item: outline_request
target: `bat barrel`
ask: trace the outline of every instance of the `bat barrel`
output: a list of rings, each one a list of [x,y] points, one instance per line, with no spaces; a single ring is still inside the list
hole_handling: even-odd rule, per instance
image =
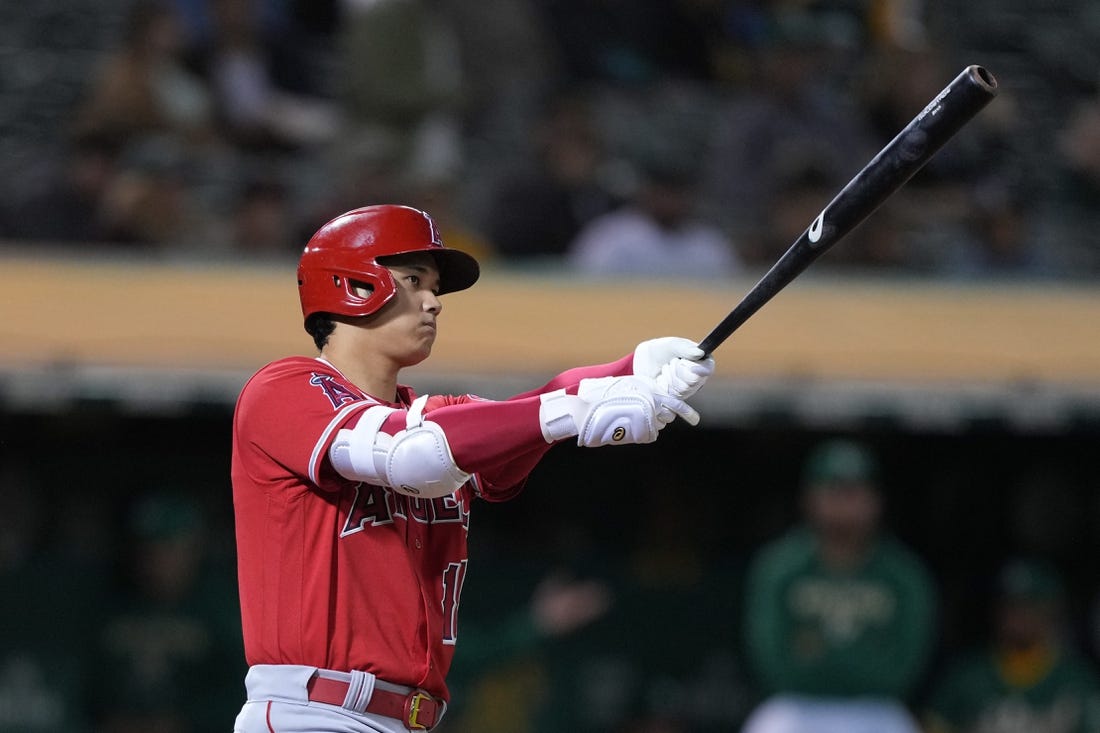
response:
[[[997,90],[998,84],[994,76],[984,67],[977,65],[970,65],[962,73],[970,77],[972,83],[978,86],[983,87],[990,96],[994,95]]]
[[[867,217],[912,177],[925,163],[996,95],[998,84],[993,75],[984,67],[973,65],[967,67],[946,87],[837,194],[805,231],[731,312],[698,345],[709,355],[752,315],[836,242]]]

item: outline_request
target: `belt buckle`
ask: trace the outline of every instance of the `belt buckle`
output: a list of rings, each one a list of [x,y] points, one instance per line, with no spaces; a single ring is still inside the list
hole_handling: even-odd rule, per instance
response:
[[[414,690],[406,699],[404,710],[405,723],[409,730],[430,730],[437,723],[438,704],[433,696],[421,690]],[[420,722],[420,715],[428,710],[422,710],[422,706],[425,701],[429,702],[433,710],[428,722]]]

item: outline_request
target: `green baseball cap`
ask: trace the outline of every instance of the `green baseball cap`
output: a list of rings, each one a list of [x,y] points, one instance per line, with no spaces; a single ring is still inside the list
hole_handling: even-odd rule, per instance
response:
[[[876,483],[878,471],[877,461],[871,451],[862,444],[851,440],[835,439],[820,444],[813,449],[806,460],[804,472],[804,485],[810,486],[839,483]]]

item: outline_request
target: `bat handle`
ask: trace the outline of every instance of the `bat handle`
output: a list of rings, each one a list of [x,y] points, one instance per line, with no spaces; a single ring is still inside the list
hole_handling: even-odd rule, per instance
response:
[[[746,321],[751,314],[744,309],[735,309],[697,345],[704,351],[703,358],[709,357],[717,347],[723,343],[740,325]]]
[[[703,357],[704,359],[712,355],[713,351],[723,342],[728,335],[724,330],[720,331],[716,328],[702,340],[698,345],[703,351]],[[729,332],[732,333],[732,328]]]
[[[821,254],[821,250],[815,251],[806,246],[807,234],[803,234],[788,251],[787,256],[780,258],[746,295],[698,345],[704,351],[704,358],[708,356],[736,330],[769,301],[775,294],[789,283],[814,259]],[[793,257],[797,253],[801,256]]]

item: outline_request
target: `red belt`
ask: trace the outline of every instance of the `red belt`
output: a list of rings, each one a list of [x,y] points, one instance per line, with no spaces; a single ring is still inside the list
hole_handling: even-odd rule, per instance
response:
[[[414,690],[406,694],[379,689],[376,685],[364,712],[401,720],[409,731],[430,730],[439,722],[444,705],[442,701],[421,690]],[[313,676],[307,684],[308,700],[338,706],[343,706],[350,686],[349,682],[317,676]]]

